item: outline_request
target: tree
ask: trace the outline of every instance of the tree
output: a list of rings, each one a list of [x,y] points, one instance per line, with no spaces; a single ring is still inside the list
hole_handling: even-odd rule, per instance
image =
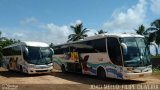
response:
[[[156,44],[160,45],[160,19],[158,19],[154,21],[150,24],[152,25],[143,33],[149,36],[149,41],[152,42],[150,41],[155,41]]]
[[[97,33],[95,33],[96,36],[98,32],[98,34],[103,34],[107,33],[107,32],[101,29],[102,30],[97,31]]]
[[[147,31],[146,32],[145,27],[142,23],[142,25],[140,25],[138,29],[135,29],[136,33],[140,35],[143,35],[147,41],[149,45],[149,42],[151,42],[156,39],[155,38],[154,35],[155,37],[154,33],[146,33]]]
[[[85,39],[83,38],[89,36],[86,34],[89,30],[86,29],[88,28],[83,28],[83,24],[81,23],[79,24],[74,25],[76,26],[70,26],[74,33],[69,35],[68,38],[68,42],[71,41],[76,41],[80,39]]]
[[[135,29],[136,33],[140,35],[144,35],[145,30],[145,26],[143,24],[139,26],[138,29]]]
[[[55,45],[53,43],[50,43],[49,47],[51,48]]]

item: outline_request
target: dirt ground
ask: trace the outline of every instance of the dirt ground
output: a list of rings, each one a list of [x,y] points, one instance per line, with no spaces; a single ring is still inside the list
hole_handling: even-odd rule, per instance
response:
[[[2,68],[0,68],[0,90],[10,90],[3,87],[9,87],[13,90],[35,90],[76,90],[95,89],[102,89],[101,85],[102,86],[107,85],[108,87],[109,88],[104,88],[109,90],[112,89],[121,89],[118,87],[116,88],[116,85],[120,86],[124,86],[128,85],[126,88],[122,87],[120,88],[128,90],[128,88],[134,89],[134,86],[131,85],[156,85],[160,84],[160,74],[153,74],[152,76],[145,78],[140,78],[132,80],[123,80],[111,79],[107,78],[106,80],[101,80],[94,76],[84,75],[80,74],[70,73],[64,74],[58,71],[55,71],[49,74],[35,75],[29,75],[17,72],[9,71],[6,70]],[[160,90],[160,85],[154,90]],[[110,86],[112,87],[109,87]]]

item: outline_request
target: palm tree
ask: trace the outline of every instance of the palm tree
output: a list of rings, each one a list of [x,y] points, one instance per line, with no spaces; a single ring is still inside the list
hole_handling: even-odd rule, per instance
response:
[[[148,28],[144,33],[149,36],[149,41],[155,41],[156,44],[160,45],[160,19],[158,19],[156,20],[151,23],[151,27]]]
[[[86,29],[88,28],[84,28],[83,30],[83,24],[81,23],[79,24],[74,25],[76,26],[70,26],[74,33],[69,35],[68,38],[68,42],[71,41],[76,41],[80,39],[85,39],[83,38],[89,36],[86,34],[89,30]]]
[[[139,26],[138,29],[135,29],[136,33],[140,35],[144,35],[145,30],[145,26],[143,24]]]
[[[103,34],[107,33],[107,32],[101,29],[102,30],[97,31],[97,33],[95,33],[96,36],[98,32],[98,34]]]
[[[53,43],[50,43],[49,47],[51,48],[55,45]]]
[[[146,34],[145,26],[143,24],[139,26],[138,29],[135,29],[136,33],[140,35],[143,35],[148,43],[148,46],[151,41],[152,43],[153,35],[154,34],[147,35],[149,34]]]

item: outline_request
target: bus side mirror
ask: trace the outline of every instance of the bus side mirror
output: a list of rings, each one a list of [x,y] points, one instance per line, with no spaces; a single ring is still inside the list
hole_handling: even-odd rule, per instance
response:
[[[25,47],[23,53],[23,57],[26,61],[28,58],[28,56],[29,52],[27,47]]]
[[[50,49],[51,55],[50,53],[51,57],[54,53],[54,51],[51,47]]]
[[[151,42],[149,46],[150,50],[150,54],[153,56],[159,55],[158,54],[158,45],[156,43],[152,42]]]
[[[128,51],[127,50],[127,45],[125,43],[121,43],[122,48],[123,50],[123,54],[126,55],[127,55]]]
[[[28,56],[29,53],[28,48],[25,47],[24,51],[24,55],[27,56]]]

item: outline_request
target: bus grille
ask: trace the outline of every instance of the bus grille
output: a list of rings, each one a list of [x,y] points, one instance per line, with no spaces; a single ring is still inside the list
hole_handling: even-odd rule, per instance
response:
[[[49,70],[36,70],[36,72],[47,72]]]

